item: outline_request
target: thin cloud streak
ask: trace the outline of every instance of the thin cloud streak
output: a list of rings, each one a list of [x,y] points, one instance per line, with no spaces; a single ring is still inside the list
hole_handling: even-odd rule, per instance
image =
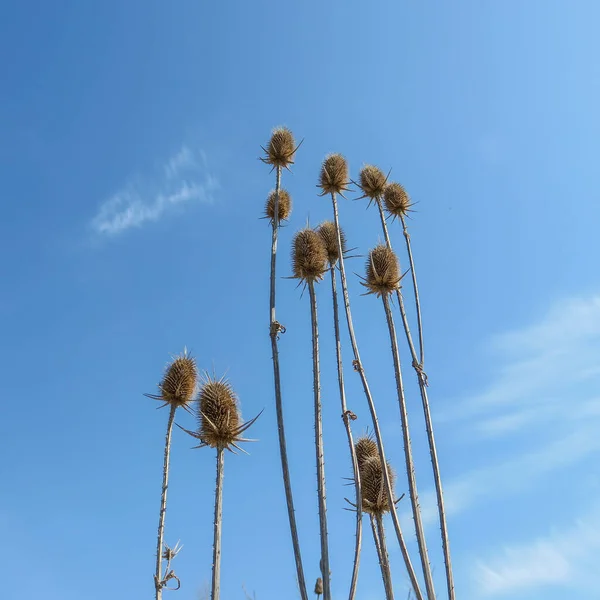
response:
[[[218,181],[208,170],[206,157],[202,151],[196,154],[187,146],[183,146],[177,153],[167,160],[159,170],[159,175],[142,177],[130,184],[102,203],[96,215],[91,222],[91,229],[99,236],[114,236],[122,233],[131,228],[138,228],[149,222],[155,222],[174,209],[193,202],[199,202],[209,204],[214,201],[214,193],[219,187]]]

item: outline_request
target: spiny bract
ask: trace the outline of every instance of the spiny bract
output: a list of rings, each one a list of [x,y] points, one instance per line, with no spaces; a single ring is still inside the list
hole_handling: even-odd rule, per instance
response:
[[[372,165],[366,165],[361,169],[359,179],[359,185],[365,197],[373,199],[379,198],[383,195],[386,184],[386,177],[380,169]]]
[[[286,168],[295,161],[293,160],[297,147],[292,133],[288,128],[280,127],[274,130],[268,143],[267,148],[263,148],[266,155],[262,160],[266,163],[278,167]]]
[[[391,214],[397,216],[405,216],[411,205],[409,196],[402,185],[394,182],[387,185],[384,192],[384,201],[387,211]]]
[[[334,193],[342,193],[348,190],[349,178],[349,173],[347,161],[341,154],[335,153],[327,156],[324,160],[321,168],[318,187],[322,188],[322,195]]]
[[[187,404],[191,401],[196,390],[197,380],[197,366],[194,358],[189,355],[185,352],[178,356],[168,365],[162,380],[159,385],[160,392],[160,396],[151,396],[169,404],[177,406],[183,406]]]
[[[288,220],[290,216],[292,208],[292,202],[290,194],[284,189],[280,189],[279,193],[278,212],[278,216],[279,220]],[[276,192],[274,189],[269,195],[265,207],[265,213],[272,223],[275,218],[275,206]]]
[[[363,285],[369,289],[369,293],[373,293],[378,296],[391,293],[398,288],[401,277],[400,274],[398,260],[394,252],[385,245],[379,245],[370,251],[369,256],[366,262],[366,275]]]
[[[292,251],[292,261],[293,277],[307,282],[320,280],[326,270],[327,254],[322,238],[317,232],[310,228],[306,228],[299,231],[294,237]]]
[[[320,235],[326,249],[329,264],[333,265],[338,261],[339,257],[338,240],[337,231],[334,223],[330,221],[324,221],[317,229],[318,234]],[[343,231],[340,227],[340,234],[342,246],[342,252],[345,253],[346,249],[346,239]]]
[[[368,513],[376,515],[385,513],[390,510],[385,484],[383,471],[379,456],[366,459],[360,468],[363,510]],[[387,467],[392,489],[394,489],[395,475],[392,469],[388,462]]]

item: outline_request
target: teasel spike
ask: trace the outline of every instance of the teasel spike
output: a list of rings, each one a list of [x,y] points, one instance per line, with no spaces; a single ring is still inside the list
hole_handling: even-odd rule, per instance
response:
[[[359,182],[352,181],[352,183],[362,190],[363,195],[355,199],[358,200],[368,198],[370,199],[368,206],[377,198],[383,196],[389,175],[386,176],[379,168],[373,165],[366,165],[360,170]]]
[[[339,267],[347,325],[354,357],[353,365],[355,370],[360,376],[365,396],[367,400],[382,463],[386,463],[386,457],[376,409],[362,362],[354,329],[349,297],[342,246],[340,235],[340,226],[336,194],[332,192],[331,196],[334,221],[338,235],[338,247],[340,251]],[[423,596],[408,550],[394,503],[391,501],[392,508],[391,513],[395,531],[412,587],[415,593],[416,600],[423,600]],[[385,471],[385,488],[389,498],[393,500],[393,492],[387,471]]]
[[[274,129],[268,144],[266,148],[261,146],[266,156],[259,158],[262,162],[272,165],[273,169],[278,168],[285,168],[289,171],[289,165],[294,164],[294,155],[301,145],[303,141],[296,145],[292,132],[287,127],[279,127]]]

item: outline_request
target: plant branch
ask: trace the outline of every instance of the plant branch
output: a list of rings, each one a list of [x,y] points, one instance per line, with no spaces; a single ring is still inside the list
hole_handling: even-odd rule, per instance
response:
[[[224,447],[218,445],[217,450],[216,475],[214,521],[213,565],[212,577],[211,600],[219,600],[220,596],[220,575],[221,553],[222,510],[223,473],[224,467]]]
[[[377,529],[377,536],[379,544],[380,562],[386,593],[386,600],[394,600],[394,596],[391,572],[383,522],[383,516],[379,514],[374,517]]]

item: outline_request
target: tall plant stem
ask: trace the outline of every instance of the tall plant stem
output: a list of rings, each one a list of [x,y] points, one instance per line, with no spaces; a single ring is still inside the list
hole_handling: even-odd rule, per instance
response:
[[[322,412],[320,386],[320,367],[319,352],[317,306],[314,281],[308,281],[310,299],[313,355],[313,382],[315,429],[315,441],[317,472],[318,503],[321,549],[321,559],[320,564],[323,582],[323,600],[331,600],[327,518],[326,509],[326,493],[324,459],[322,423]]]
[[[215,504],[214,515],[214,531],[213,554],[212,584],[211,595],[211,600],[219,600],[220,596],[220,574],[221,552],[222,511],[222,498],[224,463],[224,447],[218,445],[217,449],[216,472]]]
[[[277,167],[276,174],[276,188],[272,227],[271,266],[270,273],[270,332],[274,377],[275,398],[279,444],[282,471],[290,530],[296,567],[298,585],[302,600],[308,600],[308,596],[304,574],[297,528],[288,462],[282,402],[278,342],[279,333],[285,331],[281,324],[276,320],[276,264],[279,218],[279,196],[281,181],[281,167]]]
[[[334,219],[337,234],[340,274],[348,329],[354,356],[354,368],[359,374],[371,416],[382,465],[387,465],[384,446],[375,406],[364,369],[361,362],[358,346],[354,330],[345,270],[336,195],[332,192],[332,200]],[[387,468],[383,469],[385,489],[388,497],[394,527],[410,580],[417,600],[423,600],[423,596],[414,570],[402,531],[396,508],[392,485]]]
[[[352,575],[349,596],[349,600],[354,600],[355,596],[359,569],[362,538],[362,497],[360,477],[357,459],[350,422],[352,416],[347,407],[344,381],[339,320],[339,312],[335,266],[331,264],[330,271],[332,294],[334,327],[336,346],[336,352],[338,380],[342,413],[342,417],[345,427],[352,462],[353,474],[355,484],[356,524],[355,549]]]
[[[412,364],[417,376],[425,419],[429,447],[436,491],[437,504],[445,566],[447,588],[449,600],[455,600],[455,593],[447,524],[442,484],[427,389],[427,377],[424,369],[423,360],[424,354],[420,307],[416,277],[410,239],[404,217],[401,218],[406,241],[413,280],[413,286],[415,293],[420,345],[420,361],[417,357],[417,354],[408,322],[402,293],[400,289],[396,290],[399,308],[412,360]],[[392,247],[381,200],[377,199],[378,207],[383,231],[387,246],[391,249]]]
[[[400,411],[406,466],[412,510],[415,526],[417,539],[427,593],[429,600],[435,600],[435,593],[422,520],[418,497],[418,493],[411,444],[407,410],[403,387],[400,360],[395,327],[388,294],[383,294],[382,298],[388,326],[392,351],[398,399]]]
[[[156,600],[161,600],[163,587],[162,562],[164,535],[164,529],[166,513],[168,481],[169,479],[170,453],[172,432],[174,419],[177,406],[172,403],[170,410],[165,439],[162,487],[157,540],[156,572],[154,576],[155,584],[155,596]]]
[[[374,537],[376,536],[379,546],[378,551],[380,563],[386,594],[386,600],[394,600],[394,596],[389,558],[382,515],[378,513],[375,517],[371,516],[371,522],[373,529]]]

